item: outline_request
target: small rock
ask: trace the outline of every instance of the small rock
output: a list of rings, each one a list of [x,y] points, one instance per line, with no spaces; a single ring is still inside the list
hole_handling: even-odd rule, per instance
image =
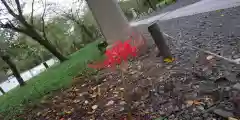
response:
[[[229,117],[228,120],[239,120],[237,118]]]
[[[124,111],[125,110],[124,107],[122,107],[118,110],[120,111]]]
[[[207,60],[211,60],[215,57],[211,55],[210,55],[206,57]]]
[[[197,106],[198,109],[202,111],[204,110],[204,107],[202,106]]]
[[[41,112],[39,112],[38,111],[37,116],[40,116],[41,114]]]
[[[98,105],[93,105],[92,108],[93,110],[97,109]]]
[[[225,111],[221,109],[215,109],[213,112],[216,114],[225,118],[232,117],[234,116],[233,113],[226,111]]]
[[[121,91],[125,90],[123,89],[125,88],[120,88]]]
[[[86,104],[90,103],[86,100],[86,101],[83,102]]]

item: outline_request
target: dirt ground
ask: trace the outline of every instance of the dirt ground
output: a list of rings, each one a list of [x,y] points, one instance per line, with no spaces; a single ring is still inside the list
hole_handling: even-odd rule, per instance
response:
[[[85,78],[81,77],[77,77],[73,79],[73,86],[69,89],[56,92],[53,97],[49,97],[43,98],[41,104],[29,106],[24,115],[20,115],[19,117],[30,120],[114,120],[125,120],[130,106],[133,120],[153,120],[151,119],[162,120],[165,118],[168,120],[220,120],[230,117],[235,118],[239,117],[239,107],[240,99],[239,94],[240,88],[236,81],[231,80],[226,77],[220,77],[216,79],[211,79],[203,72],[212,69],[214,65],[214,58],[207,55],[196,58],[202,66],[198,66],[199,70],[193,67],[181,66],[181,61],[176,55],[174,63],[162,63],[161,59],[156,57],[157,52],[149,52],[149,53],[130,62],[128,72],[122,75],[119,71],[102,70],[98,75]],[[128,82],[126,88],[123,83],[124,79]],[[234,75],[235,79],[240,76]],[[157,51],[153,49],[149,51]]]

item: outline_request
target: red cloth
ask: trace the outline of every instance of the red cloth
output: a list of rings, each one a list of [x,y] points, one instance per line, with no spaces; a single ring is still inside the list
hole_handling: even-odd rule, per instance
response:
[[[101,62],[96,64],[93,64],[87,65],[91,68],[99,69],[100,68],[116,68],[116,65],[120,65],[123,61],[126,62],[127,62],[129,58],[138,56],[137,55],[137,48],[134,46],[130,44],[131,40],[127,40],[123,42],[121,41],[117,41],[117,42],[113,44],[112,48],[106,50],[105,55],[106,57],[103,62],[102,60]]]

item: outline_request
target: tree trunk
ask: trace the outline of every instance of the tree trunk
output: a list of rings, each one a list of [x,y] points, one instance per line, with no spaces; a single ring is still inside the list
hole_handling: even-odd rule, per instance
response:
[[[91,31],[89,31],[89,29],[83,24],[76,20],[72,20],[76,23],[76,25],[77,23],[80,28],[81,29],[87,34],[90,39],[94,39],[92,35]]]
[[[2,94],[5,94],[5,92],[2,88],[1,86],[0,88],[0,92],[2,92]]]
[[[2,55],[1,57],[3,61],[7,63],[9,66],[13,74],[16,78],[20,85],[20,86],[24,86],[25,84],[25,83],[20,74],[18,70],[17,69],[16,65],[13,63],[8,55]]]
[[[43,64],[46,69],[49,68],[48,64],[45,62],[43,62]]]
[[[28,31],[26,33],[27,35],[31,37],[31,38],[35,40],[40,44],[42,45],[48,50],[56,57],[61,61],[59,62],[63,62],[68,59],[64,56],[58,51],[57,50],[49,41],[42,38],[39,34],[40,33],[38,33],[32,28],[28,28]]]
[[[54,46],[47,41],[45,40],[43,40],[38,42],[45,47],[47,49],[56,57],[62,62],[63,62],[68,59],[64,56],[58,51],[57,50]]]

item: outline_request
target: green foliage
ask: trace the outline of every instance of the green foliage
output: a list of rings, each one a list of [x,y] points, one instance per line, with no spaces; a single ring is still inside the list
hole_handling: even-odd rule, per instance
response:
[[[177,1],[175,0],[162,0],[158,3],[159,5],[159,7],[164,7],[165,6],[173,3]]]
[[[50,68],[46,71],[28,81],[26,85],[22,87],[18,87],[14,89],[2,96],[0,96],[0,113],[6,115],[6,119],[10,118],[15,115],[19,113],[23,112],[24,105],[31,102],[39,102],[39,98],[43,97],[46,94],[59,89],[68,87],[71,83],[73,77],[80,74],[82,70],[86,70],[87,69],[86,64],[86,62],[92,60],[100,58],[100,54],[98,50],[97,45],[99,41],[94,42],[88,45],[82,49],[74,53],[69,56],[69,60],[60,64],[60,65]]]
[[[133,18],[133,16],[131,11],[132,7],[137,13],[138,14],[140,14],[144,12],[147,12],[148,10],[151,6],[149,4],[153,5],[153,7],[156,7],[158,3],[159,4],[161,8],[162,7],[169,4],[176,2],[176,0],[128,0],[124,1],[120,1],[119,4],[128,20],[132,20]]]

